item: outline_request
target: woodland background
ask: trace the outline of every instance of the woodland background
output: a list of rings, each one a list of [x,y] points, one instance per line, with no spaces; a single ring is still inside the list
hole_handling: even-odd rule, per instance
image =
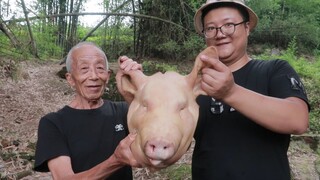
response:
[[[103,9],[104,13],[82,13],[86,9],[84,0],[28,0],[28,7],[24,0],[0,0],[0,29],[3,33],[0,40],[1,44],[1,53],[11,55],[13,50],[19,54],[24,53],[45,60],[49,58],[62,58],[74,44],[80,41],[94,41],[104,49],[110,58],[115,58],[120,54],[130,54],[136,57],[154,57],[175,60],[182,60],[191,58],[204,47],[203,38],[196,34],[193,25],[193,17],[196,11],[206,0],[175,0],[171,1],[161,0],[101,0],[99,7]],[[260,44],[265,45],[262,50],[254,53],[262,53],[266,47],[285,49],[295,37],[299,53],[319,55],[320,0],[299,1],[295,0],[247,0],[246,2],[256,13],[259,17],[259,24],[250,37],[250,45]],[[92,27],[85,27],[79,20],[79,16],[94,16],[105,15],[103,20]],[[16,11],[12,11],[12,7],[18,7]]]
[[[86,0],[0,0],[0,78],[0,102],[12,103],[5,98],[12,97],[18,97],[19,93],[15,94],[5,88],[14,84],[18,90],[17,84],[27,78],[23,71],[28,68],[35,72],[37,67],[41,66],[49,69],[63,63],[67,53],[72,46],[81,41],[93,41],[105,51],[111,64],[121,55],[128,55],[143,64],[144,71],[151,74],[157,71],[164,71],[173,70],[182,73],[188,73],[192,67],[194,58],[205,46],[203,37],[195,32],[193,22],[193,17],[196,11],[206,0],[102,0],[98,6],[103,12],[89,12],[84,13]],[[259,18],[259,23],[255,30],[250,34],[248,50],[253,58],[269,60],[278,58],[286,60],[294,67],[301,77],[305,85],[311,106],[310,119],[310,126],[308,132],[301,136],[292,138],[302,138],[305,142],[310,142],[316,156],[320,153],[318,148],[320,128],[320,0],[246,0],[247,4],[255,11]],[[17,122],[6,115],[13,114],[12,110],[4,109],[9,105],[1,103],[0,112],[0,150],[1,154],[0,165],[1,178],[13,177],[14,172],[6,172],[1,170],[1,162],[12,160],[13,164],[21,157],[19,153],[7,147],[19,147],[16,140],[10,136],[12,129],[6,129],[4,125],[8,120]],[[114,79],[110,80],[109,91],[104,97],[114,100],[120,100],[121,98],[116,91]],[[80,17],[92,17],[102,15],[102,21],[89,26],[80,21]],[[38,123],[39,118],[48,111],[43,109],[39,115],[31,118],[34,124]],[[32,163],[34,150],[32,147],[26,159]],[[46,86],[52,92],[47,92],[47,96],[54,92],[56,87]],[[315,167],[319,167],[320,158],[313,161]],[[25,141],[34,145],[35,137]],[[18,123],[23,124],[23,116]],[[69,90],[63,93],[68,95]],[[41,75],[34,77],[40,79]]]

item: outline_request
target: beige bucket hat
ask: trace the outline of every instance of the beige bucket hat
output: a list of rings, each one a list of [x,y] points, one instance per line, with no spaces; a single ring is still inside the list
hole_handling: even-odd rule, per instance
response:
[[[233,3],[241,6],[245,8],[248,12],[249,16],[249,23],[250,21],[249,27],[251,32],[255,27],[257,25],[258,19],[257,15],[255,13],[252,9],[245,5],[244,0],[207,0],[206,3],[201,6],[197,11],[194,17],[194,22],[195,28],[197,32],[198,33],[202,35],[203,26],[201,18],[203,9],[209,6],[210,5],[221,3]]]

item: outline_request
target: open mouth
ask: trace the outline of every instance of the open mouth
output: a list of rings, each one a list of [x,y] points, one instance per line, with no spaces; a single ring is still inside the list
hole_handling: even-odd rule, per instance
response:
[[[99,85],[94,85],[90,86],[87,86],[87,88],[91,90],[96,91],[101,89],[101,86]]]
[[[217,43],[216,46],[221,46],[229,44],[228,42],[225,42],[221,43]]]

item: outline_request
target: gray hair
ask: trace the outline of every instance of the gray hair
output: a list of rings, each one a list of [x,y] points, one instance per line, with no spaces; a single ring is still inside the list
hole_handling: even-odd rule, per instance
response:
[[[85,42],[81,42],[77,44],[73,47],[71,49],[68,53],[66,60],[66,66],[67,72],[71,72],[72,63],[73,61],[73,56],[72,58],[73,52],[77,49],[78,49],[83,46],[92,46],[98,49],[103,56],[104,60],[105,58],[106,66],[106,70],[110,69],[109,68],[108,61],[106,56],[104,52],[105,51],[101,51],[103,50],[95,44],[91,42],[87,42],[83,41]]]

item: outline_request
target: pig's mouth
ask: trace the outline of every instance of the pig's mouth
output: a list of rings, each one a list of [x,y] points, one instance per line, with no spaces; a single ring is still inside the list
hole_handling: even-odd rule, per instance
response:
[[[157,167],[166,166],[163,164],[163,160],[159,160],[148,158],[149,161],[153,166]]]
[[[150,164],[146,166],[151,170],[157,170],[168,167],[168,166],[172,164],[171,159],[164,160],[158,159],[157,159],[148,158],[149,163],[147,164]]]
[[[146,157],[147,157],[149,162],[155,167],[165,167],[166,165],[166,161],[167,161],[171,158],[172,158],[175,152],[174,144],[171,142],[166,141],[162,139],[153,139],[146,142],[145,149],[144,149]]]

